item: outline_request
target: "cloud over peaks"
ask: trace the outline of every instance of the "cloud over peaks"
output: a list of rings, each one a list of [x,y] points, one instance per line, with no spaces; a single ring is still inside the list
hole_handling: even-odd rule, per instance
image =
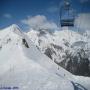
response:
[[[37,16],[27,17],[28,18],[21,21],[22,23],[27,25],[32,28],[36,30],[43,29],[49,29],[47,30],[57,29],[57,25],[53,22],[48,20],[47,19],[44,15],[35,15]]]
[[[84,30],[90,30],[90,13],[81,13],[83,14],[79,14],[75,21],[75,25],[81,29]]]

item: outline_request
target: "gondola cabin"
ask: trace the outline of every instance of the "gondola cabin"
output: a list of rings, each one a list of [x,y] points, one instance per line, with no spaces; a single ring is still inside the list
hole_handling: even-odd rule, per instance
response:
[[[65,1],[63,6],[61,7],[60,12],[60,21],[61,27],[68,26],[72,26],[73,27],[74,26],[74,22],[75,18],[74,15],[75,17],[74,12],[74,11],[71,7],[70,3],[66,1]]]

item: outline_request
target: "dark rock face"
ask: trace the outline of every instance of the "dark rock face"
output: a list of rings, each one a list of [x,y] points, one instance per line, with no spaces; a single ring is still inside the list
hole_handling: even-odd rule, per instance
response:
[[[59,50],[63,50],[63,48],[61,46],[53,44],[50,45],[52,46],[56,49]]]
[[[69,47],[70,45],[68,41],[64,39],[63,38],[64,44],[65,46]]]
[[[39,36],[44,36],[46,34],[45,30],[40,29],[39,32],[38,36],[41,37]]]
[[[11,38],[8,38],[7,41],[7,43],[11,41]]]
[[[26,40],[24,39],[22,39],[22,41],[23,45],[27,48],[29,48],[29,46]]]
[[[90,76],[90,65],[89,67],[90,63],[88,57],[86,57],[86,54],[84,50],[82,48],[80,51],[75,54],[77,55],[67,54],[66,55],[66,56],[62,62],[58,64],[60,65],[70,72],[76,75],[86,76]]]
[[[52,54],[56,54],[54,50],[52,48],[48,48],[46,49],[44,54],[48,56],[48,57],[52,59]]]
[[[63,60],[60,62],[56,62],[58,61],[54,60],[56,64],[60,65],[61,66],[70,72],[76,75],[85,76],[90,76],[90,61],[88,56],[87,55],[86,51],[83,49],[78,50],[74,50],[74,52],[73,54],[70,50],[66,50],[64,51],[62,47],[54,44],[50,44],[51,46],[52,47],[48,47],[45,51],[44,54],[45,54],[50,58],[53,60],[53,56],[52,58],[53,54],[57,56],[57,51],[54,50],[58,50],[59,53],[60,51],[65,53],[64,57],[63,55],[62,58]]]
[[[0,51],[2,48],[2,46],[0,46]]]
[[[87,51],[81,46],[83,48],[79,49],[78,44],[82,45],[80,44],[82,43],[83,46],[83,42],[80,42],[77,44],[77,42],[73,45],[74,47],[74,45],[77,46],[77,49],[73,49],[75,48],[71,46],[68,41],[64,40],[63,39],[64,43],[64,45],[68,48],[65,49],[61,46],[54,43],[50,43],[48,47],[45,49],[44,54],[48,56],[50,59],[54,60],[55,63],[61,66],[70,72],[76,75],[85,76],[90,76],[90,61],[88,56],[90,53],[90,52],[88,53],[87,54],[88,49]],[[43,42],[43,41],[39,39],[38,42],[39,46],[40,46],[41,42]],[[39,48],[38,46],[39,50],[40,50],[40,47]],[[58,61],[61,60],[60,62]]]
[[[54,44],[51,43],[50,46],[48,46],[44,53],[45,54],[50,58],[56,62],[57,64],[57,61],[55,57],[59,57],[58,58],[60,57],[58,53],[60,52],[64,52],[64,50],[61,46]]]

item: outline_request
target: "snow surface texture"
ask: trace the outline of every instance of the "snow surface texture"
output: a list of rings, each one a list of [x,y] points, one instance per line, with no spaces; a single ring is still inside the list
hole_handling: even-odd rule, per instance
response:
[[[23,90],[89,90],[90,88],[90,78],[75,76],[70,73],[62,68],[56,64],[46,56],[37,49],[37,45],[36,47],[33,42],[29,39],[27,35],[22,32],[21,32],[20,28],[16,25],[13,25],[5,29],[0,31],[0,72],[0,89],[2,86],[2,90],[3,90],[4,87],[19,87],[16,89]],[[77,83],[78,83],[78,85],[74,84]],[[79,87],[81,88],[83,89],[79,89]],[[87,81],[88,79],[88,83]],[[84,87],[81,87],[82,86]]]

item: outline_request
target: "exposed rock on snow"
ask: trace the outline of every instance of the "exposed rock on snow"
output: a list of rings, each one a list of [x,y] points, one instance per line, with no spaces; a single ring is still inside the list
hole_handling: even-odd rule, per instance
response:
[[[47,31],[43,30],[38,31],[32,30],[30,30],[27,34],[31,40],[35,43],[41,52],[45,54],[55,62],[59,65],[63,67],[72,73],[77,75],[90,76],[90,54],[89,56],[90,52],[90,40],[88,31],[86,31],[83,35],[71,30],[68,30],[70,29],[66,27],[64,28],[60,31],[56,31],[52,32],[52,34]],[[82,50],[83,50],[85,54],[84,57],[81,58]],[[83,70],[78,71],[78,65],[80,69],[81,69]],[[87,69],[84,70],[84,66],[87,66]],[[87,60],[88,64],[88,65],[85,63]],[[83,66],[82,63],[82,59],[83,59]],[[85,72],[86,70],[87,72],[87,73]],[[82,67],[80,66],[82,65]],[[44,33],[41,33],[42,32]]]

